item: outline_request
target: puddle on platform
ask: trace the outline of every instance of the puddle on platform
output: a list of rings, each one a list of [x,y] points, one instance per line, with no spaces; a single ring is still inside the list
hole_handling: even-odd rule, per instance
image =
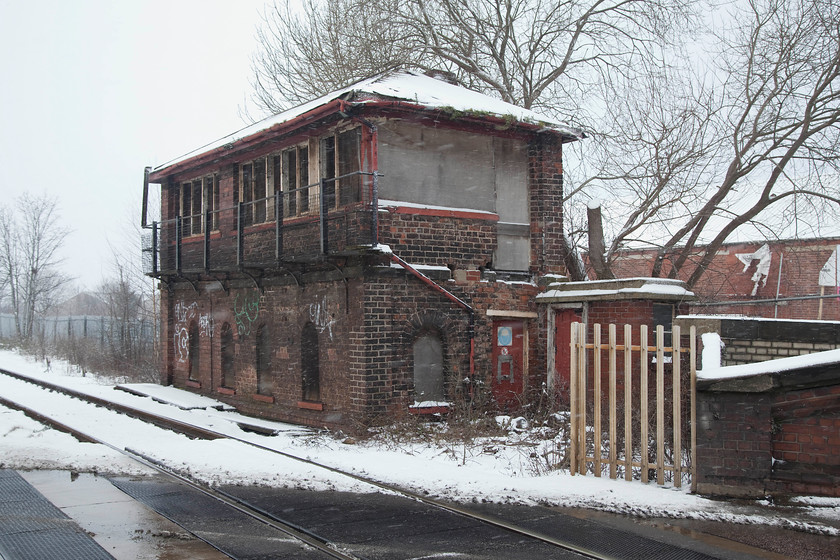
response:
[[[196,538],[143,504],[134,500],[113,486],[107,479],[90,474],[65,471],[19,471],[22,476],[57,507],[74,520],[85,530],[107,551],[118,560],[217,560],[230,558]]]

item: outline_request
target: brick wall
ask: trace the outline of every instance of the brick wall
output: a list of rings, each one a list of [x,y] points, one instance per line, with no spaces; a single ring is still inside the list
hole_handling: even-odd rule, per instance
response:
[[[336,281],[327,277],[311,278],[303,288],[290,278],[276,277],[261,294],[253,284],[234,283],[227,292],[218,285],[207,284],[199,294],[189,286],[174,290],[168,311],[171,336],[164,340],[168,368],[172,382],[235,404],[244,413],[315,425],[342,425],[357,412],[355,395],[345,387],[349,348],[360,329],[358,309],[348,309],[347,303],[360,301],[361,285],[358,280]],[[312,322],[319,332],[322,411],[314,411],[299,405],[302,399],[301,358],[301,333],[306,322]],[[274,388],[260,395],[257,386],[257,331],[265,329],[269,341],[270,373]],[[200,372],[195,380],[189,380],[190,355],[179,342],[186,327],[194,321],[199,325]],[[221,330],[225,322],[233,328],[235,372],[223,387],[221,383]]]
[[[381,243],[389,245],[395,253],[410,263],[441,266],[457,265],[457,268],[478,270],[479,267],[486,267],[491,263],[496,246],[496,216],[488,214],[484,219],[456,216],[441,216],[416,214],[392,209],[391,211],[379,213],[379,239]]]
[[[565,246],[563,242],[563,179],[562,146],[559,139],[541,136],[529,144],[529,180],[531,191],[530,205],[531,223],[531,257],[532,269],[542,274],[555,273],[565,273],[564,261],[565,255]]]
[[[772,422],[770,399],[764,394],[732,393],[713,393],[697,391],[697,428],[696,460],[697,491],[703,494],[758,497],[765,496],[765,480],[770,476],[772,465],[771,432]]]
[[[470,365],[469,314],[437,291],[380,257],[380,261],[345,268],[343,274],[335,270],[311,271],[294,277],[277,275],[264,280],[262,294],[252,282],[231,282],[225,290],[222,282],[202,283],[197,290],[187,282],[174,286],[164,314],[168,319],[163,341],[169,382],[227,401],[248,414],[311,425],[350,428],[406,413],[414,401],[412,344],[422,332],[437,331],[443,342],[447,400],[470,398]],[[533,297],[538,287],[528,283],[490,282],[479,278],[450,281],[449,271],[438,271],[439,281],[449,290],[475,307],[475,375],[480,382],[472,387],[490,387],[492,373],[491,354],[493,318],[487,315],[487,309],[527,312],[534,308]],[[320,403],[302,403],[301,350],[302,329],[309,321],[318,328],[321,393]],[[530,341],[526,387],[540,387],[545,371],[545,340],[536,318],[526,321]],[[267,392],[257,390],[257,334],[262,327],[270,340],[270,376],[274,386]],[[225,323],[233,328],[235,372],[221,384],[221,331]],[[190,380],[189,332],[194,323],[198,330],[199,373]]]
[[[771,495],[804,494],[840,497],[840,362],[729,380],[698,380],[697,409],[697,490],[701,493],[731,496],[760,497]]]
[[[700,298],[692,313],[699,314],[741,314],[753,317],[778,318],[801,320],[840,320],[840,296],[823,299],[821,304],[819,299],[801,299],[777,302],[771,301],[778,295],[779,299],[837,293],[830,287],[820,288],[819,283],[820,270],[840,243],[838,238],[825,239],[785,240],[767,242],[729,243],[721,246],[700,282],[692,288]],[[649,275],[656,251],[628,250],[617,255],[613,268],[616,275],[626,278]],[[767,244],[771,255],[767,274],[756,276],[759,259],[753,259],[746,265],[737,257],[754,254]],[[743,302],[709,306],[709,302]],[[680,278],[687,278],[688,270],[680,273]],[[765,300],[765,303],[747,303],[751,301]]]

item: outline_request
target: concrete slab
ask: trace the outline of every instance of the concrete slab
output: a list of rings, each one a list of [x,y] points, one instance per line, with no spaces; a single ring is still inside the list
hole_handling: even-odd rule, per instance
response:
[[[110,560],[114,558],[109,554],[77,524],[59,509],[52,504],[15,471],[6,469],[0,469],[0,557],[16,560],[42,560],[46,558],[53,560]]]
[[[221,560],[229,557],[127,495],[113,486],[107,479],[90,474],[82,474],[65,471],[32,471],[19,474],[64,513],[78,523],[101,547],[118,560]]]

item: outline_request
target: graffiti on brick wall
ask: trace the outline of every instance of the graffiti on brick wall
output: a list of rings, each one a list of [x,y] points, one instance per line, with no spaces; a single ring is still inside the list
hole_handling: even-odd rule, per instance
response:
[[[188,324],[197,314],[198,305],[195,301],[187,305],[182,301],[175,304],[174,309],[174,349],[178,362],[182,363],[187,362],[189,355],[189,337]]]
[[[193,320],[197,320],[198,324],[198,332],[199,336],[203,336],[212,337],[214,333],[214,324],[212,316],[207,313],[198,313],[198,306],[197,302],[186,304],[182,301],[175,304],[174,309],[174,346],[175,352],[178,362],[184,363],[188,361],[189,357],[189,325]]]
[[[760,285],[766,285],[771,263],[772,254],[768,245],[765,244],[753,253],[744,253],[735,255],[744,265],[743,273],[747,272],[751,264],[754,260],[758,260],[756,270],[751,279],[754,283],[754,287],[750,296],[755,296]]]
[[[322,301],[309,304],[309,312],[310,320],[318,329],[320,333],[327,331],[331,340],[333,339],[332,327],[336,322],[329,314],[326,296],[323,296]]]
[[[175,304],[174,311],[176,324],[184,325],[192,318],[196,315],[198,307],[197,301],[187,305],[182,301]]]
[[[214,333],[214,323],[213,319],[211,315],[205,313],[199,315],[198,320],[199,333],[201,336],[212,337]]]
[[[259,307],[260,302],[258,294],[254,293],[253,294],[237,295],[234,300],[233,309],[234,319],[240,336],[249,336],[253,323],[258,319],[260,310]]]

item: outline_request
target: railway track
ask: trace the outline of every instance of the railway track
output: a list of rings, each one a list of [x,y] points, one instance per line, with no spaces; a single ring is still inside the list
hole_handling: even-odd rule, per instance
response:
[[[0,368],[0,374],[87,402],[193,438],[208,439],[226,438],[302,463],[329,473],[374,486],[391,494],[477,522],[520,539],[532,540],[555,550],[558,557],[604,559],[625,558],[629,556],[607,552],[586,545],[587,540],[575,542],[523,526],[474,509],[442,501],[357,474],[346,471],[253,441],[152,413],[124,404],[114,402],[6,370]],[[195,491],[291,537],[334,558],[361,559],[365,557],[316,533],[231,493],[207,486],[174,471],[162,462],[151,458],[141,450],[118,446],[61,421],[51,418],[49,413],[5,399],[0,393],[0,405],[21,410],[38,421],[72,434],[81,440],[100,443],[171,478]],[[675,556],[673,550],[666,550],[660,558],[704,559],[714,557],[682,549],[675,549],[681,553]],[[646,558],[658,557],[647,553]]]

